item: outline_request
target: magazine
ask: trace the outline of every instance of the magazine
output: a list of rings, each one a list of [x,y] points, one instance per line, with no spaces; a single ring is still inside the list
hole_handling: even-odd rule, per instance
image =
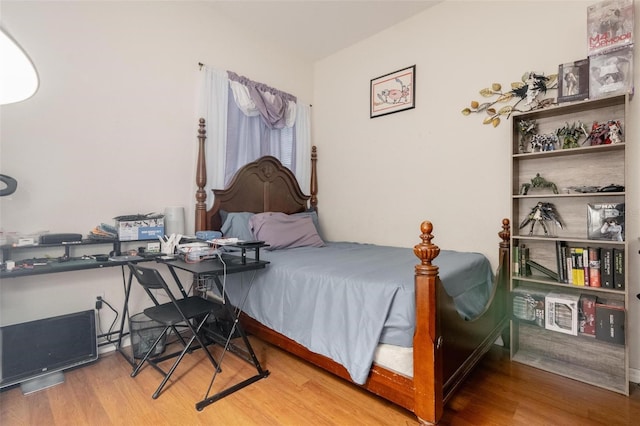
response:
[[[620,241],[624,241],[625,237],[625,203],[602,203],[600,204],[587,204],[588,212],[587,216],[588,228],[588,239],[599,240]]]
[[[634,24],[634,7],[633,0],[605,0],[588,7],[587,12],[588,50],[588,56],[608,51],[612,49],[633,44]]]
[[[558,103],[574,101],[585,100],[589,98],[589,60],[586,58],[575,62],[559,64],[558,81]]]
[[[589,57],[589,73],[590,79],[589,88],[590,98],[595,99],[595,98],[628,93],[633,93],[633,46],[628,46],[622,48]]]

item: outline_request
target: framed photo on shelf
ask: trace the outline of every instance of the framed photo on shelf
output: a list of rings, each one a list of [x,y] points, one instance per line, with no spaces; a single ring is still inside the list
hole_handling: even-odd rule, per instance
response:
[[[625,241],[625,203],[609,203],[591,204],[587,204],[588,239],[596,240]]]
[[[589,98],[589,60],[587,58],[569,63],[564,63],[559,65],[558,80],[558,103],[585,100]]]
[[[633,46],[627,46],[597,55],[589,57],[590,98],[594,99],[602,97],[628,93],[633,93]]]
[[[619,47],[633,45],[634,41],[634,7],[633,0],[604,0],[587,7],[587,24],[588,56],[599,54]]]
[[[415,72],[416,66],[415,65],[375,78],[370,81],[370,118],[373,118],[415,108]]]

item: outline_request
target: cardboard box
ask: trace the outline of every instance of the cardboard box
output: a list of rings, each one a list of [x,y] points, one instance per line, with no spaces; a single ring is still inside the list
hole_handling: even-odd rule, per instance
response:
[[[579,294],[549,293],[545,298],[545,328],[551,330],[563,333],[577,336],[578,332],[578,315],[579,311],[578,307],[580,296]]]
[[[512,302],[513,316],[520,321],[537,325],[544,328],[545,326],[545,299],[547,292],[539,290],[521,287],[517,287],[512,292]]]
[[[146,216],[129,216],[116,218],[116,228],[118,232],[119,241],[153,240],[157,240],[160,237],[164,236],[164,215],[148,215]]]

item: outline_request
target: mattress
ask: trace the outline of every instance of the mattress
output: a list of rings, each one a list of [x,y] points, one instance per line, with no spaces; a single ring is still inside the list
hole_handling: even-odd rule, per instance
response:
[[[247,274],[232,274],[225,278],[225,290],[235,306],[240,306],[245,313],[270,328],[290,338],[314,352],[327,356],[345,367],[354,382],[362,384],[366,379],[379,343],[407,348],[412,347],[415,319],[414,269],[418,261],[412,249],[345,242],[330,242],[324,248],[306,247],[285,250],[261,251],[261,258],[271,262],[266,269]],[[440,268],[439,275],[448,294],[453,298],[462,317],[469,318],[482,311],[490,297],[493,284],[493,276],[489,262],[484,255],[443,250],[434,262]]]

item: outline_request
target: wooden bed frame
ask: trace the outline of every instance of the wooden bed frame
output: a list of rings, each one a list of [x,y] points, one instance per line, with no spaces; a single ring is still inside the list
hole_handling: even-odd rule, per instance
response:
[[[414,252],[421,262],[415,267],[416,322],[413,348],[414,374],[411,378],[374,364],[363,388],[413,412],[422,423],[435,424],[441,419],[444,405],[469,373],[499,336],[509,342],[505,330],[508,323],[507,313],[509,260],[510,253],[509,242],[510,232],[508,219],[503,219],[499,247],[499,263],[492,303],[480,317],[473,321],[464,321],[458,314],[452,300],[445,292],[438,276],[438,267],[431,263],[441,250],[432,243],[432,224],[426,221],[421,224],[421,242],[414,247]],[[204,151],[206,133],[204,119],[199,119],[199,148],[196,181],[197,186],[195,220],[196,230],[219,230],[221,226],[220,210],[231,212],[255,212],[276,211],[290,214],[300,212],[317,206],[316,147],[312,148],[311,196],[303,195],[292,172],[286,168],[274,157],[263,157],[243,167],[225,190],[213,190],[215,197],[212,209],[206,210],[206,169]],[[265,341],[275,345],[351,382],[349,374],[343,366],[326,357],[311,351],[243,314],[241,321],[248,332]]]

